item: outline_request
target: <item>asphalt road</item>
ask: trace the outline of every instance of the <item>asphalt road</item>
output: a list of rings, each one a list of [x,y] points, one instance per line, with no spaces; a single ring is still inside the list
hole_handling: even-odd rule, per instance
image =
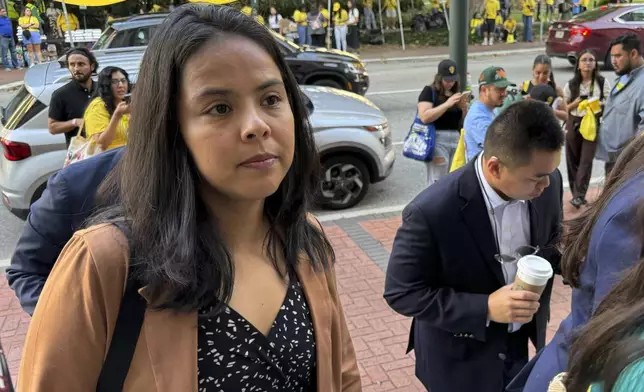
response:
[[[367,96],[383,110],[390,122],[393,132],[395,147],[399,154],[392,175],[383,182],[372,185],[368,194],[359,205],[350,210],[341,212],[341,215],[352,216],[400,209],[425,187],[425,168],[423,164],[405,158],[400,154],[402,142],[413,119],[418,95],[425,85],[430,84],[436,71],[437,61],[424,61],[411,63],[368,64],[368,69],[372,83]],[[508,74],[508,78],[518,84],[531,77],[532,60],[537,54],[523,54],[499,57],[481,57],[470,60],[468,67],[474,81],[485,67],[492,65],[503,66]],[[24,223],[8,213],[4,208],[0,205],[0,263],[11,256],[17,240],[22,231]],[[562,85],[572,77],[572,68],[566,61],[554,60],[554,73],[557,82]],[[593,168],[593,180],[600,181],[603,174],[603,163],[596,161]],[[5,105],[11,99],[11,95],[0,94],[0,105]],[[320,216],[327,219],[335,217],[338,213],[319,211]],[[562,159],[561,170],[567,185],[565,159]],[[615,76],[610,72],[603,73],[611,82]]]

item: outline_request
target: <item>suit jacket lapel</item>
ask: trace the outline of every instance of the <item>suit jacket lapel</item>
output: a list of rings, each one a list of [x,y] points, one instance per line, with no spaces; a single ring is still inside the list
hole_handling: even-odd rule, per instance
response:
[[[498,251],[496,240],[489,216],[486,204],[484,200],[478,177],[476,173],[475,164],[478,159],[473,159],[465,168],[459,181],[459,194],[463,198],[465,203],[461,209],[462,215],[473,239],[475,241],[485,263],[486,262],[501,285],[506,285],[505,280],[500,263],[493,258]]]
[[[539,226],[538,222],[539,220],[539,216],[535,201],[528,201],[529,208],[530,230],[530,242],[532,246],[539,246],[538,230]]]

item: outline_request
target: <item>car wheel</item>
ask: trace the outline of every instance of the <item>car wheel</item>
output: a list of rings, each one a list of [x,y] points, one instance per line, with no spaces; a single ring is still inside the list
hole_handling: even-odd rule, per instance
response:
[[[370,175],[368,169],[361,160],[351,156],[346,155],[330,157],[323,162],[323,172],[320,187],[322,199],[321,202],[323,208],[334,210],[344,209],[352,207],[359,203],[364,197],[368,190],[370,182]]]
[[[313,82],[313,85],[318,86],[329,87],[339,89],[344,89],[344,88],[341,84],[336,81],[332,79],[320,79]]]

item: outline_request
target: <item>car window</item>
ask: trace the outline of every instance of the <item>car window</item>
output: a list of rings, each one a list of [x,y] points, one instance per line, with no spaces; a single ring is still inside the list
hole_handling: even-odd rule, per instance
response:
[[[620,17],[621,20],[627,22],[644,22],[644,9],[638,9],[631,12],[625,14]]]
[[[46,108],[45,104],[44,104],[35,97],[23,86],[14,97],[3,111],[2,116],[2,123],[6,129],[11,130],[18,128],[34,117],[36,115]]]
[[[611,7],[601,7],[592,10],[586,11],[573,17],[572,21],[583,22],[593,21],[611,13],[615,12],[615,8]]]
[[[111,27],[110,27],[104,31],[101,35],[97,41],[93,46],[93,50],[97,50],[104,49],[110,47],[110,44],[117,34],[115,33],[117,33],[115,29]]]

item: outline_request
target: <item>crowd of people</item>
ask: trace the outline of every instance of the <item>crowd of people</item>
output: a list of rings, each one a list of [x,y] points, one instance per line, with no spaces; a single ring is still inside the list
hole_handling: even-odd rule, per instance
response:
[[[211,391],[361,391],[360,372],[336,285],[333,248],[311,210],[317,189],[320,163],[301,92],[270,31],[234,8],[189,3],[176,8],[150,39],[134,89],[125,70],[107,66],[92,81],[99,64],[89,50],[75,47],[65,57],[73,80],[53,94],[49,115],[50,133],[64,134],[68,143],[82,133],[105,151],[53,174],[41,199],[34,204],[6,275],[24,310],[33,315],[24,348],[18,382],[21,391]],[[419,96],[417,117],[436,131],[432,158],[426,162],[428,186],[404,209],[387,268],[384,297],[394,311],[413,318],[408,348],[415,351],[416,377],[432,392],[475,391],[518,391],[633,392],[644,383],[643,305],[644,161],[644,97],[641,42],[627,33],[611,43],[612,63],[620,78],[614,85],[600,76],[593,52],[580,53],[573,78],[562,87],[555,82],[550,59],[543,54],[534,59],[533,78],[515,87],[503,67],[489,66],[478,76],[478,97],[473,103],[454,61],[441,61],[433,81]],[[549,344],[546,338],[554,271],[573,287],[572,310]],[[538,288],[516,285],[525,257],[544,259],[550,274]],[[574,221],[563,222],[563,179],[558,167],[565,148],[573,206],[584,210]],[[593,155],[606,161],[606,184],[597,200],[586,201]],[[459,169],[451,167],[460,150],[466,162]],[[529,341],[538,349],[538,355],[529,359]],[[508,89],[516,88],[516,99],[508,100]]]
[[[641,336],[642,321],[641,284],[644,248],[644,90],[640,84],[643,63],[640,38],[626,33],[611,43],[612,66],[619,77],[614,85],[599,74],[596,55],[589,49],[578,54],[573,77],[562,87],[555,82],[551,60],[544,54],[534,58],[532,79],[515,86],[502,67],[487,67],[478,78],[479,98],[468,107],[468,95],[459,91],[457,65],[449,59],[440,63],[433,83],[419,96],[418,117],[433,128],[433,153],[427,162],[429,186],[405,208],[389,261],[384,296],[393,310],[413,318],[409,349],[416,352],[416,375],[430,391],[515,391],[534,392],[639,391],[644,383],[644,353]],[[546,344],[552,279],[539,295],[516,287],[519,260],[526,255],[540,255],[573,288],[571,313],[560,325],[552,341]],[[564,149],[573,209],[583,209],[580,217],[563,223],[563,182],[558,168]],[[597,200],[586,200],[594,158],[605,161],[605,184]],[[461,169],[453,171],[460,145],[466,162]],[[539,350],[534,358],[528,359],[529,341]]]

